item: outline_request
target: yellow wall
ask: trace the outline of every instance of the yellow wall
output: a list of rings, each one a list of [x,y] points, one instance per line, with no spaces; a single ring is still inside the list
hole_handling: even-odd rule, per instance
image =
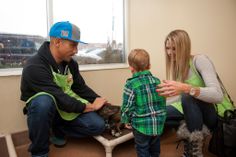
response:
[[[26,116],[23,115],[22,110],[25,102],[20,101],[20,82],[21,76],[11,76],[9,77],[0,77],[0,88],[1,86],[0,95],[0,104],[1,108],[0,113],[0,133],[16,132],[19,131],[27,129],[26,122]],[[111,103],[116,104],[120,104],[121,102],[122,92],[123,86],[127,78],[131,76],[130,72],[126,69],[121,69],[117,70],[107,70],[101,71],[85,72],[81,72],[86,81],[86,83],[100,95],[106,97]]]
[[[128,0],[128,37],[129,48],[143,48],[150,52],[152,67],[152,72],[161,79],[165,79],[165,67],[163,43],[166,35],[173,29],[185,29],[189,34],[192,40],[192,50],[194,54],[203,53],[209,56],[214,63],[226,87],[234,100],[236,100],[236,77],[234,68],[235,66],[236,51],[235,53],[236,37],[236,0]],[[1,108],[0,113],[0,133],[14,132],[26,129],[26,118],[22,113],[23,103],[19,100],[20,94],[19,90],[20,78],[22,76],[10,76],[6,77],[0,77],[0,104]],[[96,92],[109,99],[111,103],[121,104],[122,91],[125,80],[131,75],[128,69],[118,69],[114,70],[106,70],[82,72],[87,84],[91,86]]]

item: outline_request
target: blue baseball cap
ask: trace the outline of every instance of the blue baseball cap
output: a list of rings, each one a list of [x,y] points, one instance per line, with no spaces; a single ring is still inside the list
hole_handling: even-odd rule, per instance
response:
[[[49,35],[51,37],[60,38],[69,40],[80,43],[86,44],[88,44],[80,40],[80,30],[77,26],[73,24],[68,21],[65,22],[58,22],[53,25],[50,30]]]

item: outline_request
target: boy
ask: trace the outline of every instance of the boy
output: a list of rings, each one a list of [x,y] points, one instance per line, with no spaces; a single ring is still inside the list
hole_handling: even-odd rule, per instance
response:
[[[164,97],[157,95],[156,88],[159,83],[160,85],[160,80],[152,75],[150,71],[149,72],[150,67],[149,54],[143,49],[135,49],[130,52],[128,59],[129,64],[133,77],[128,79],[124,88],[123,99],[123,103],[121,109],[121,122],[126,124],[124,125],[131,130],[132,127],[135,141],[135,146],[138,157],[159,157],[160,151],[160,135],[162,134],[166,117],[166,102]]]

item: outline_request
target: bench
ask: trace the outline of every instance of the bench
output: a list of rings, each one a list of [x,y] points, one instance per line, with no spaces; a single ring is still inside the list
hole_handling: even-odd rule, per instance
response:
[[[123,129],[122,131],[122,135],[118,137],[114,137],[109,134],[110,133],[105,132],[101,135],[97,136],[94,136],[94,140],[95,139],[98,141],[104,146],[106,154],[106,157],[112,157],[112,151],[114,147],[133,138],[134,137],[132,131],[133,130]]]

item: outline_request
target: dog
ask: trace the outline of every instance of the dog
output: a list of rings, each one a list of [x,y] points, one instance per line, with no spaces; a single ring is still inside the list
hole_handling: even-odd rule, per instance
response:
[[[121,130],[124,128],[124,124],[121,123],[120,106],[116,106],[109,103],[106,103],[102,108],[97,111],[98,114],[104,119],[105,123],[106,130],[112,135],[112,136],[117,137],[121,136],[122,134]]]

